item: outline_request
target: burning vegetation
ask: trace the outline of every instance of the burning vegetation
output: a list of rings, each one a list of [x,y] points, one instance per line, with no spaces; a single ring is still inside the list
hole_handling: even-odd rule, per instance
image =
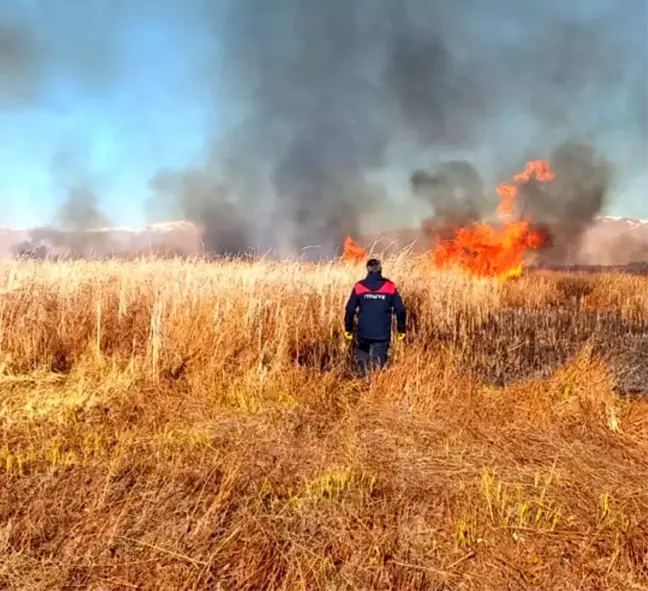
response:
[[[367,254],[364,249],[353,240],[350,236],[346,236],[344,243],[343,261],[347,262],[356,263],[360,263],[366,258]]]
[[[540,183],[555,179],[555,174],[545,160],[529,161],[523,172],[514,175],[515,184],[502,182],[497,188],[497,194],[501,202],[496,210],[501,222],[500,227],[483,222],[474,223],[471,227],[458,229],[454,238],[450,240],[442,240],[431,253],[434,264],[437,268],[459,267],[463,271],[472,276],[505,278],[519,276],[522,272],[525,256],[528,250],[540,248],[545,244],[546,240],[541,232],[532,230],[531,222],[525,219],[522,211],[516,217],[519,191],[517,184],[527,183],[533,178]]]
[[[556,174],[546,160],[532,160],[527,163],[524,170],[513,175],[513,183],[501,183],[497,188],[497,194],[500,200],[497,212],[499,223],[494,225],[481,220],[455,229],[450,237],[445,237],[440,230],[435,236],[435,247],[429,250],[427,255],[437,269],[457,268],[471,277],[493,277],[504,278],[517,277],[522,274],[526,255],[529,250],[542,248],[550,244],[548,233],[540,229],[535,229],[532,221],[525,218],[524,206],[520,207],[520,185],[534,182],[543,183],[555,180]],[[345,240],[343,259],[348,262],[359,262],[366,256],[365,251],[348,236]]]

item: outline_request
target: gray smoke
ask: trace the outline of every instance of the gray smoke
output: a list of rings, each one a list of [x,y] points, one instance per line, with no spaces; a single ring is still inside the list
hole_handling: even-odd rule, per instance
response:
[[[118,37],[116,33],[121,25],[132,13],[127,2],[116,0],[102,6],[103,2],[74,2],[73,9],[80,18],[69,19],[70,4],[55,0],[51,2],[39,3],[37,8],[28,4],[0,7],[0,108],[32,106],[38,103],[47,89],[47,83],[55,76],[78,88],[101,94],[112,89],[119,76],[118,59]]]
[[[360,236],[367,218],[386,217],[385,186],[376,192],[375,177],[411,176],[404,207],[416,202],[429,204],[432,216],[425,229],[431,233],[488,216],[494,205],[494,188],[530,159],[549,158],[559,174],[553,187],[527,191],[528,210],[553,233],[552,258],[571,258],[583,231],[606,203],[611,171],[623,156],[608,153],[611,132],[635,147],[632,174],[645,174],[646,146],[646,3],[611,2],[586,20],[572,4],[555,0],[534,4],[503,0],[457,0],[438,3],[377,0],[278,0],[270,6],[259,0],[203,1],[185,4],[199,38],[206,34],[216,49],[209,64],[201,58],[185,67],[210,87],[219,121],[228,120],[228,129],[214,129],[208,156],[183,170],[165,168],[153,176],[148,207],[152,217],[181,216],[202,226],[205,250],[217,254],[275,247],[294,254],[318,244],[326,255],[340,249],[345,235]],[[54,66],[90,88],[104,90],[119,81],[115,55],[117,25],[126,18],[143,18],[159,8],[148,0],[130,0],[91,13],[93,26],[71,31],[52,7],[52,28],[79,39],[79,51],[65,55],[48,44],[52,39],[0,18],[0,95],[15,101],[38,94],[45,76]],[[66,206],[66,220],[89,220],[97,212],[97,190],[75,181]],[[601,115],[603,100],[618,105],[618,114]],[[579,137],[579,149],[568,142]],[[565,227],[564,216],[574,216]]]
[[[53,156],[50,166],[50,174],[53,181],[55,192],[62,196],[61,203],[52,222],[63,230],[70,231],[81,231],[105,227],[110,224],[109,218],[102,210],[95,180],[91,176],[86,165],[81,156],[81,151],[70,144],[66,144],[59,149]]]
[[[0,107],[20,104],[36,95],[44,64],[41,58],[43,54],[41,48],[31,32],[20,25],[3,21],[0,14]]]
[[[58,258],[99,257],[108,255],[109,243],[106,234],[92,231],[109,227],[111,223],[110,219],[102,210],[95,180],[91,177],[78,149],[70,144],[65,144],[53,155],[50,165],[50,176],[52,180],[52,194],[60,204],[57,208],[49,226],[30,229],[27,241],[17,245],[16,255],[39,258],[54,257]]]
[[[486,85],[478,60],[462,61],[453,56],[441,37],[441,29],[420,23],[416,25],[400,18],[387,41],[385,72],[383,83],[386,88],[393,90],[402,118],[401,122],[423,147],[444,146],[450,148],[468,145],[477,138],[489,113],[491,96],[483,92]]]
[[[162,206],[166,209],[176,211],[181,218],[201,225],[204,249],[208,253],[226,255],[237,255],[243,253],[248,247],[248,230],[241,213],[231,198],[231,192],[218,177],[206,170],[197,170],[183,171],[160,171],[151,181],[151,187],[156,194],[155,206]]]
[[[542,261],[549,263],[576,263],[583,235],[592,224],[605,203],[612,178],[612,165],[591,146],[577,142],[568,142],[557,147],[550,155],[551,166],[556,175],[555,179],[547,183],[532,181],[521,186],[519,198],[519,207],[523,215],[534,222],[539,229],[544,229],[548,234],[549,241],[548,248],[542,252]]]
[[[600,169],[585,148],[573,148],[565,141],[580,136],[593,145],[612,123],[601,120],[598,101],[607,94],[641,88],[647,77],[640,67],[625,75],[627,63],[641,61],[617,42],[626,21],[621,8],[610,8],[608,16],[586,22],[560,15],[558,7],[523,7],[511,0],[487,5],[471,0],[425,6],[413,1],[395,3],[373,0],[314,2],[279,0],[269,12],[259,2],[241,0],[231,4],[217,29],[223,49],[221,67],[214,69],[221,99],[237,105],[246,116],[232,135],[214,141],[229,158],[244,163],[250,185],[266,207],[235,207],[245,197],[238,181],[223,175],[214,183],[195,182],[196,175],[213,176],[214,161],[206,162],[204,171],[179,172],[153,184],[156,191],[168,193],[174,185],[176,198],[209,225],[208,236],[217,236],[234,227],[234,237],[225,241],[233,247],[263,234],[271,247],[287,237],[294,252],[316,243],[332,254],[347,234],[360,235],[363,219],[382,208],[382,200],[375,200],[368,180],[374,172],[394,169],[390,157],[397,149],[400,162],[416,152],[441,156],[446,152],[488,148],[501,171],[514,171],[524,164],[524,158],[554,158],[559,178],[547,195],[533,201],[526,212],[550,229],[553,237],[552,258],[570,258],[581,235],[604,205],[609,182],[608,162]],[[413,196],[430,204],[434,216],[424,224],[428,235],[482,218],[495,203],[488,195],[475,163],[452,161],[430,172],[415,170],[409,178]],[[645,149],[645,130],[631,125],[626,131],[640,149]],[[500,37],[474,33],[479,28],[503,31]],[[224,210],[222,186],[227,186],[230,198]],[[520,117],[531,132],[517,131]],[[218,249],[223,241],[209,240]]]
[[[487,216],[489,202],[484,193],[483,180],[473,165],[465,161],[452,161],[441,164],[436,172],[432,173],[420,169],[413,172],[410,177],[410,185],[414,194],[434,208],[434,215],[423,222],[423,232],[428,244],[441,240],[448,240],[453,238],[458,228],[470,226]]]
[[[476,91],[475,63],[461,63],[445,46],[441,33],[443,26],[431,20],[421,28],[417,17],[407,15],[408,6],[396,7],[391,3],[371,1],[311,3],[283,0],[273,6],[273,15],[264,14],[254,2],[240,2],[231,8],[225,36],[226,56],[225,79],[237,82],[232,91],[236,100],[250,109],[250,119],[236,130],[241,145],[255,145],[260,158],[270,163],[267,192],[275,196],[274,209],[270,219],[278,234],[288,236],[293,252],[315,244],[330,254],[340,247],[345,235],[357,236],[362,230],[362,220],[381,208],[367,177],[390,166],[386,154],[395,138],[413,139],[424,147],[465,145],[478,136],[478,123],[484,118],[485,104]]]

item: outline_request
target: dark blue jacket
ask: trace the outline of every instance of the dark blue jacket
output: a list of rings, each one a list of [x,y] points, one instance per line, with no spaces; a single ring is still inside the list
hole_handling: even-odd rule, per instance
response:
[[[357,338],[361,339],[391,341],[392,312],[395,312],[397,320],[397,331],[404,334],[406,326],[406,310],[403,302],[394,283],[379,273],[369,273],[365,279],[356,283],[346,305],[345,322],[345,332],[353,332],[354,315],[358,312]]]

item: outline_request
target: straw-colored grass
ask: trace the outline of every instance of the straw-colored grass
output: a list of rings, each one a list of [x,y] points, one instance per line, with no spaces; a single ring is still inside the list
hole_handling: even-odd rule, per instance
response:
[[[624,275],[532,275],[513,282],[471,281],[456,275],[423,272],[404,257],[385,261],[385,273],[397,282],[410,313],[408,340],[393,345],[391,366],[366,383],[349,375],[350,351],[341,334],[344,303],[361,270],[339,264],[155,261],[71,263],[13,262],[0,267],[0,588],[21,589],[648,589],[648,398],[640,396],[648,381],[648,281]]]

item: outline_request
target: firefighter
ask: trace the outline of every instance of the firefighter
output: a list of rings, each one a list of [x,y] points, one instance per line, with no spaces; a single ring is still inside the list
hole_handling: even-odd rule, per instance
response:
[[[367,263],[367,277],[356,283],[346,305],[344,325],[344,335],[347,340],[352,340],[354,320],[357,311],[358,317],[356,335],[356,360],[365,378],[369,369],[376,366],[382,367],[386,365],[391,341],[392,325],[392,313],[396,314],[398,341],[404,340],[406,329],[406,309],[395,284],[383,276],[380,261],[372,258]]]

